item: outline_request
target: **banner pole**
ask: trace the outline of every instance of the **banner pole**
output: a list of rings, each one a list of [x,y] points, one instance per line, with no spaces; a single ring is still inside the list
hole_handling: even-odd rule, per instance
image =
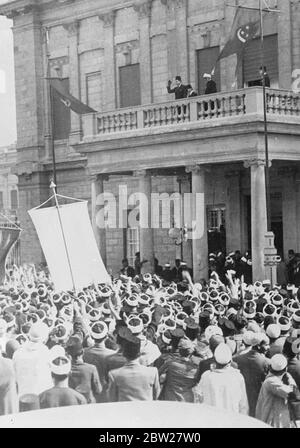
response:
[[[267,223],[267,231],[271,231],[271,218],[270,195],[269,158],[268,139],[268,129],[267,116],[266,93],[265,73],[264,64],[264,36],[263,13],[262,0],[259,0],[260,18],[261,43],[261,64],[262,76],[263,98],[264,124],[264,130],[265,152],[265,187],[266,201]]]
[[[50,188],[53,190],[56,207],[58,214],[59,220],[63,238],[65,250],[66,252],[68,263],[69,268],[71,276],[73,287],[74,292],[76,293],[76,288],[73,273],[70,258],[66,240],[64,230],[60,212],[59,207],[59,205],[56,192],[56,185],[52,182],[51,181]]]

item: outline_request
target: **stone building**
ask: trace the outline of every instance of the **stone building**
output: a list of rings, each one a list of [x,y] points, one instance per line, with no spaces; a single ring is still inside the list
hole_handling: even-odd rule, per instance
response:
[[[20,218],[24,233],[22,243],[22,261],[40,261],[43,254],[26,210],[45,201],[50,196],[49,185],[52,174],[52,142],[55,147],[59,193],[89,200],[90,210],[103,259],[114,272],[119,271],[122,258],[127,255],[133,263],[134,253],[139,250],[146,260],[145,270],[152,269],[154,255],[162,265],[180,255],[167,227],[162,225],[158,228],[120,228],[120,215],[116,226],[102,225],[104,219],[98,195],[104,191],[119,196],[119,185],[127,186],[128,194],[143,192],[148,198],[151,193],[192,193],[189,218],[181,217],[179,227],[187,224],[189,229],[196,212],[203,218],[203,232],[197,238],[183,243],[183,258],[194,270],[195,279],[207,276],[207,252],[214,250],[252,249],[254,279],[263,279],[263,258],[264,236],[267,229],[265,190],[265,150],[262,88],[258,87],[260,59],[260,38],[250,41],[236,71],[237,57],[233,55],[216,64],[217,57],[229,36],[235,9],[223,0],[12,0],[0,6],[0,14],[13,18],[17,110],[18,154],[16,171],[19,179]],[[277,249],[285,254],[291,247],[300,252],[300,151],[300,100],[295,88],[300,67],[300,0],[269,1],[269,6],[279,8],[280,13],[266,13],[264,18],[265,48],[264,61],[271,79],[271,88],[266,90],[270,168],[271,223]],[[47,76],[59,77],[72,94],[99,112],[79,117],[50,95]],[[183,84],[191,83],[201,96],[176,102],[166,91],[167,80],[182,75]],[[202,74],[213,70],[219,93],[203,97],[205,86]],[[230,2],[258,8],[259,0]],[[144,209],[151,216],[151,208],[143,204]],[[55,115],[51,121],[50,104]]]
[[[17,158],[17,154],[16,145],[13,144],[5,147],[0,147],[0,212],[10,218],[15,218],[18,214],[18,178],[14,173],[14,169],[16,164]]]

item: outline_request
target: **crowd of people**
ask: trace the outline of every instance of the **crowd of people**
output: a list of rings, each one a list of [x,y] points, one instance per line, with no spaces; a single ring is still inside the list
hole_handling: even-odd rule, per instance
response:
[[[0,290],[0,415],[26,410],[94,403],[145,400],[164,400],[195,403],[195,408],[203,403],[222,409],[255,417],[274,427],[290,427],[296,424],[300,382],[300,289],[291,284],[271,286],[269,281],[248,283],[238,278],[236,271],[228,269],[222,278],[211,265],[210,280],[193,283],[189,269],[179,265],[181,274],[177,281],[168,280],[155,274],[120,275],[108,284],[93,284],[79,291],[56,292],[47,273],[43,271],[37,272],[33,266],[16,267],[10,272]]]

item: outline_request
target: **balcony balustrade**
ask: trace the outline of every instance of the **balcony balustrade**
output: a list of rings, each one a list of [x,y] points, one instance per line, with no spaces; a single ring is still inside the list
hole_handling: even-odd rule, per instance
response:
[[[248,115],[263,115],[263,91],[261,87],[253,87],[234,91],[205,95],[177,101],[170,101],[120,109],[107,112],[89,114],[83,116],[83,140],[115,133],[168,126],[181,126],[190,123],[206,123],[210,120],[212,127],[217,120],[227,119],[231,117],[240,117]],[[286,90],[277,90],[267,88],[266,95],[267,115],[272,116],[283,116],[300,117],[300,95]]]

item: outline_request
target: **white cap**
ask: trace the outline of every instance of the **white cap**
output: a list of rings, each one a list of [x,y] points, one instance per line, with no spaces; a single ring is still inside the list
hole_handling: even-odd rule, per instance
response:
[[[65,349],[60,345],[55,345],[49,350],[50,360],[53,361],[55,359],[59,357],[64,357],[65,355]]]
[[[205,330],[205,338],[208,343],[212,335],[218,335],[223,336],[223,334],[222,330],[219,326],[215,325],[209,325]]]
[[[37,322],[33,324],[32,325],[29,331],[29,339],[33,342],[46,342],[47,339],[49,334],[49,329],[47,325],[41,322]]]
[[[231,350],[227,344],[226,343],[222,343],[218,345],[214,353],[214,357],[217,363],[223,365],[225,365],[232,361],[232,354]]]
[[[108,328],[107,324],[103,321],[99,322],[95,322],[91,327],[91,334],[92,338],[96,340],[99,339],[104,339],[108,333]]]
[[[271,324],[267,327],[266,332],[267,336],[272,339],[278,339],[281,333],[281,329],[280,325],[276,324]]]
[[[261,330],[260,327],[257,322],[253,321],[249,322],[249,323],[247,327],[247,330],[255,333],[260,333]]]
[[[281,354],[275,354],[271,359],[271,369],[278,372],[284,370],[287,366],[287,361],[286,357]]]
[[[205,73],[204,72],[203,78],[210,78],[213,76],[211,74]]]
[[[144,328],[143,321],[138,317],[133,317],[129,319],[127,323],[127,327],[130,329],[133,334],[137,334],[142,332]],[[137,325],[132,325],[132,321],[135,320],[140,322],[137,322]]]
[[[65,356],[60,356],[51,361],[51,372],[57,375],[68,375],[71,370],[71,363],[69,359]],[[58,360],[60,360],[59,361],[58,365],[54,362]]]
[[[243,335],[243,340],[244,344],[248,346],[252,346],[253,344],[254,336],[257,334],[252,331],[246,331]]]

